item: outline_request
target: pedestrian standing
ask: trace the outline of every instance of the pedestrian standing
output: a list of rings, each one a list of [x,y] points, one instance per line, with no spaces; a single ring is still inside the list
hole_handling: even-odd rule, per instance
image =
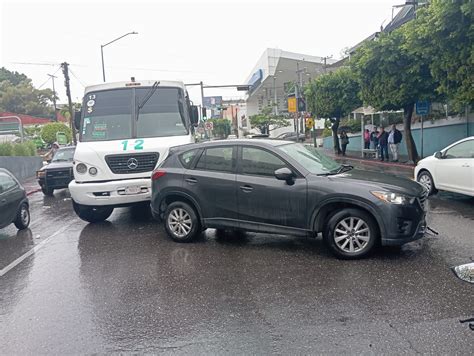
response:
[[[341,144],[342,148],[342,155],[345,156],[346,148],[349,143],[349,139],[345,131],[343,130],[340,135]]]
[[[374,127],[370,137],[371,142],[372,146],[371,148],[374,149],[378,149],[378,136],[379,132],[378,132],[376,127]]]
[[[364,134],[364,147],[365,149],[369,149],[370,148],[371,136],[368,129],[365,129]]]
[[[384,129],[382,126],[379,134],[378,137],[378,142],[380,149],[380,160],[384,162],[384,159],[389,160],[388,149],[388,134]]]
[[[388,137],[388,144],[389,144],[392,155],[392,161],[394,162],[398,162],[399,146],[402,139],[402,135],[400,131],[397,129],[395,124],[393,124],[390,133]]]

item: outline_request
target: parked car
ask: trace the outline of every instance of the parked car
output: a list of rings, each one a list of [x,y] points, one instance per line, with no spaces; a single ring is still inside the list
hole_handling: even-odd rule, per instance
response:
[[[301,132],[297,138],[297,136],[296,132],[286,132],[277,136],[276,139],[296,142],[297,140],[301,142],[304,142],[306,138],[304,134],[302,133]]]
[[[411,180],[381,173],[357,170],[350,166],[338,164],[311,146],[285,141],[263,139],[210,142],[182,146],[171,149],[168,156],[152,174],[152,212],[155,217],[163,220],[168,235],[177,242],[190,242],[205,228],[232,229],[270,233],[315,236],[321,231],[327,245],[336,256],[349,259],[366,256],[378,242],[384,245],[400,245],[421,238],[425,231],[425,201],[427,197],[427,188]]]
[[[21,230],[26,229],[29,225],[30,221],[29,202],[25,190],[16,178],[6,169],[0,168],[0,229],[14,223],[17,228]]]
[[[234,134],[230,134],[232,135],[228,135],[227,138],[228,139],[237,139],[238,137]]]
[[[464,194],[470,196],[474,196],[474,135],[456,142],[431,156],[419,161],[415,169],[415,174],[416,180],[426,186],[429,190],[429,194],[433,194],[440,190]]]
[[[47,164],[37,171],[37,176],[38,182],[42,189],[43,195],[52,196],[55,189],[67,188],[69,183],[74,179],[73,170],[73,160],[75,149],[74,145],[58,149],[52,159],[51,163]]]

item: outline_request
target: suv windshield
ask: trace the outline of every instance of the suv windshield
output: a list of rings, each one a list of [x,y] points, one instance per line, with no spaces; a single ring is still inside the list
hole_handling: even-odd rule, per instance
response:
[[[287,144],[276,147],[280,150],[284,152],[294,159],[309,171],[316,174],[328,174],[337,172],[340,168],[342,166],[330,158],[326,156],[313,147],[297,143],[293,144]]]
[[[66,149],[61,149],[56,152],[52,160],[52,162],[67,161],[72,161],[73,159],[74,154],[75,150],[74,148],[68,148]]]
[[[138,137],[142,138],[184,135],[188,134],[185,115],[185,100],[181,88],[159,87],[141,109],[138,121],[131,115],[136,109],[135,105],[143,100],[151,88],[144,87],[140,88],[116,89],[87,93],[84,102],[84,116],[81,129],[81,141],[93,141],[116,140]]]

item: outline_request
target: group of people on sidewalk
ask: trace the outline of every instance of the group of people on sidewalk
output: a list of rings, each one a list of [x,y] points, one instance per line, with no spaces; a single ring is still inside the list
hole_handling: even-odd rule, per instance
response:
[[[374,149],[379,150],[379,156],[381,161],[389,160],[389,155],[388,151],[389,147],[392,154],[392,162],[398,162],[399,158],[399,147],[403,137],[401,132],[397,129],[394,123],[390,132],[385,131],[384,127],[381,127],[379,132],[375,126],[371,133],[367,128],[364,132],[364,149]]]

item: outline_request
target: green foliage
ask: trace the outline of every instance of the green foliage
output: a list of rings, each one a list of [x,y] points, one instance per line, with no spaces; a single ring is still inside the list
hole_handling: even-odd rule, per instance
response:
[[[68,142],[71,142],[72,136],[72,134],[70,128],[63,123],[57,122],[53,122],[55,123],[49,123],[43,126],[41,133],[41,137],[43,141],[50,144],[55,142],[56,140],[56,133],[59,132],[64,132],[68,138]]]
[[[340,127],[344,127],[346,130],[347,131],[353,133],[360,133],[361,129],[361,123],[360,119],[345,119],[340,121]]]
[[[251,127],[257,127],[262,134],[269,134],[270,131],[278,128],[283,127],[289,126],[289,121],[285,116],[281,115],[273,115],[273,109],[270,105],[270,107],[263,108],[260,114],[250,116],[250,121]],[[272,126],[272,129],[269,127]]]
[[[305,89],[305,97],[309,110],[314,113],[319,117],[328,118],[340,118],[347,115],[353,110],[362,105],[362,103],[358,96],[359,88],[359,84],[353,72],[348,68],[343,67],[333,72],[321,76],[310,82]]]
[[[326,137],[330,137],[332,135],[332,131],[329,127],[325,127],[322,132],[322,136],[323,138]]]
[[[33,87],[31,80],[24,75],[17,72],[11,72],[4,68],[0,68],[0,111],[8,111],[16,113],[26,114],[36,116],[52,116],[53,112],[50,104],[53,98],[53,92],[49,89],[44,89],[40,90]]]
[[[225,138],[230,134],[231,130],[231,125],[229,120],[225,119],[209,119],[208,121],[213,123],[213,136],[221,138]]]
[[[30,141],[14,144],[10,143],[0,143],[0,156],[36,156],[36,147],[34,143]]]
[[[417,11],[417,19],[404,26],[403,31],[406,41],[405,45],[409,54],[418,58],[427,63],[431,75],[434,79],[437,93],[448,99],[457,110],[462,111],[466,105],[471,105],[474,101],[474,26],[473,22],[474,12],[474,2],[470,0],[431,0],[429,6],[421,8]]]

